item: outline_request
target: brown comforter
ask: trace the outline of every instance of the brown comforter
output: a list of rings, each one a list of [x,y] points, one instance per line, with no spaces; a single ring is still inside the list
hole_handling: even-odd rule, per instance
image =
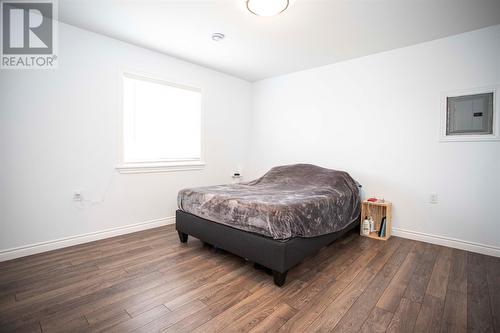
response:
[[[312,237],[326,234],[341,230],[357,219],[360,213],[360,206],[359,185],[346,172],[327,169],[307,164],[298,164],[275,167],[260,178],[250,182],[232,185],[222,185],[185,189],[181,190],[178,195],[178,205],[181,210],[209,220],[247,231],[261,234],[276,239],[285,239],[293,237]]]

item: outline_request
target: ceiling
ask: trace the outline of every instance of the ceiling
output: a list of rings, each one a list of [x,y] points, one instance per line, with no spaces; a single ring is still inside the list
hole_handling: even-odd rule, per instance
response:
[[[500,0],[293,0],[286,11],[276,17],[259,17],[247,12],[244,0],[59,0],[59,19],[66,23],[167,54],[251,81],[314,67],[432,40],[500,23]],[[212,41],[211,36],[214,32],[224,33],[226,38],[219,42]]]

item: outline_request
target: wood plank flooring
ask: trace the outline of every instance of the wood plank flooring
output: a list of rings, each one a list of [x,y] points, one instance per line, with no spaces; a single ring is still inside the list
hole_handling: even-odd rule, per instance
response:
[[[0,263],[0,332],[288,332],[500,332],[500,259],[395,237],[386,242],[363,238],[352,232],[289,271],[287,282],[283,288],[276,287],[269,275],[240,258],[224,252],[216,252],[190,236],[188,244],[180,244],[173,226],[167,226]]]

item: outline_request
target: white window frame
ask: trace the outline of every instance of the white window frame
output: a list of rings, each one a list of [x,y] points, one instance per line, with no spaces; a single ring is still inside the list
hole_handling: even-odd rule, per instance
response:
[[[129,70],[124,70],[120,72],[119,80],[120,98],[120,112],[119,131],[120,135],[119,142],[119,163],[116,168],[121,173],[153,173],[179,171],[200,170],[205,167],[204,154],[204,104],[204,95],[202,89],[192,85],[175,83],[169,80],[151,75]],[[201,125],[200,132],[200,159],[190,160],[185,159],[181,160],[173,160],[167,161],[163,160],[142,162],[126,162],[124,154],[124,144],[125,140],[124,135],[124,79],[125,77],[148,81],[173,87],[200,92],[201,96],[201,110],[200,121]]]
[[[500,86],[487,86],[482,87],[444,92],[441,97],[440,118],[440,129],[439,142],[463,142],[486,141],[500,141],[500,118],[498,113],[500,112]],[[447,98],[468,95],[483,94],[486,93],[493,93],[493,134],[473,135],[446,135],[447,113]]]

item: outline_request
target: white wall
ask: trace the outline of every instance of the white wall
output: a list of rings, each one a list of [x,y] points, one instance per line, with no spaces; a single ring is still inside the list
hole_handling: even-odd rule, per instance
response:
[[[476,142],[444,143],[438,142],[442,92],[500,84],[500,25],[489,28],[417,45],[261,81],[254,85],[253,143],[251,175],[257,176],[276,164],[306,162],[347,171],[363,185],[366,194],[386,198],[394,203],[394,226],[399,235],[500,255],[500,142]],[[439,194],[439,205],[428,204],[430,192]]]
[[[257,177],[275,164],[305,162],[348,171],[363,184],[367,194],[384,197],[394,202],[395,229],[401,235],[448,244],[500,255],[500,142],[439,143],[438,136],[441,92],[500,84],[500,26],[257,82],[253,85],[229,76],[60,23],[59,69],[26,71],[0,70],[0,260],[132,230],[128,226],[152,220],[156,222],[135,228],[166,223],[175,212],[177,191],[184,187],[228,182],[237,164],[243,165],[245,178]],[[207,164],[205,170],[151,174],[118,174],[115,169],[119,155],[120,75],[121,69],[128,69],[203,88],[205,93],[205,158]],[[29,248],[31,244],[91,233],[86,237]],[[86,202],[80,205],[71,200],[74,189],[81,189]],[[428,204],[429,193],[439,194],[439,205]],[[100,232],[121,227],[125,229],[104,233]],[[27,249],[9,250],[24,245]]]
[[[176,196],[179,188],[229,182],[237,164],[241,164],[248,145],[251,87],[248,82],[112,39],[60,23],[59,28],[59,68],[54,70],[0,70],[0,256],[4,259],[32,252],[28,251],[7,252],[7,249],[159,219],[158,223],[169,222],[165,218],[172,217],[176,208]],[[146,73],[175,82],[200,87],[204,90],[205,134],[205,154],[206,166],[204,170],[149,174],[118,174],[115,169],[119,157],[120,81],[123,68]],[[81,189],[86,202],[81,205],[72,201],[73,190]],[[45,250],[54,247],[44,246],[34,249]],[[74,242],[61,242],[61,246]]]

